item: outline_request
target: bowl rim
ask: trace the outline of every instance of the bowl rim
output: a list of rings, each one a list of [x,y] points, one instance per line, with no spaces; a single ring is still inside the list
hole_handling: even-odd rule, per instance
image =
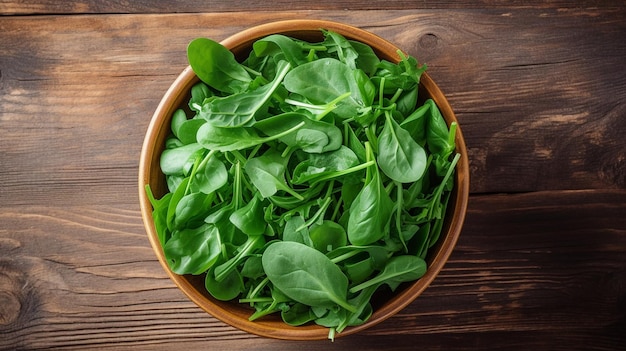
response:
[[[149,123],[142,147],[140,157],[138,178],[140,207],[142,218],[150,243],[161,265],[175,285],[193,302],[212,316],[232,326],[249,333],[270,338],[290,340],[319,340],[328,338],[328,329],[317,325],[293,327],[284,324],[284,329],[277,329],[273,324],[256,321],[252,322],[232,314],[196,290],[190,283],[186,276],[177,275],[170,270],[162,252],[162,247],[158,240],[152,217],[152,208],[144,187],[152,181],[150,176],[156,161],[155,143],[156,135],[169,131],[169,123],[165,123],[187,94],[188,89],[182,89],[199,80],[191,68],[187,66],[169,87],[159,103]],[[454,208],[448,210],[446,221],[449,226],[447,233],[442,233],[438,243],[439,249],[433,257],[425,275],[398,293],[374,312],[368,321],[362,325],[348,327],[335,337],[342,337],[356,333],[383,322],[413,302],[432,282],[442,269],[452,252],[460,235],[467,209],[469,196],[469,170],[467,150],[461,127],[457,126],[455,141],[457,152],[461,154],[455,175],[455,195]],[[333,30],[352,39],[371,45],[375,43],[378,49],[388,53],[396,53],[399,49],[390,42],[366,30],[346,24],[327,20],[313,20],[296,19],[266,23],[245,29],[222,40],[221,44],[237,53],[259,38],[276,33],[285,34],[314,31],[321,29]],[[440,109],[448,125],[453,121],[459,123],[447,99],[426,71],[422,76],[420,83]],[[400,56],[395,56],[388,59],[398,61]]]

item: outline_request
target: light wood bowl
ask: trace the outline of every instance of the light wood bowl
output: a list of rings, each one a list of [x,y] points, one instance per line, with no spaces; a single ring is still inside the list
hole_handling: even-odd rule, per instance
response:
[[[217,301],[204,289],[204,276],[178,275],[170,271],[157,237],[152,217],[152,208],[144,189],[149,183],[157,199],[167,192],[165,179],[159,168],[159,159],[164,147],[165,139],[170,133],[170,123],[173,112],[188,102],[191,87],[200,80],[188,66],[168,89],[157,108],[148,127],[140,157],[139,178],[139,196],[143,221],[151,244],[162,266],[176,285],[196,304],[211,315],[228,324],[246,332],[267,337],[290,340],[312,340],[327,339],[328,329],[314,324],[295,327],[283,323],[279,316],[269,316],[253,322],[247,319],[253,311],[243,303]],[[466,147],[460,128],[456,131],[456,149],[461,155],[456,171],[455,186],[449,204],[445,223],[438,243],[430,250],[427,258],[428,272],[416,282],[400,286],[395,293],[385,296],[378,295],[373,303],[374,313],[368,321],[360,326],[349,327],[335,337],[342,337],[362,331],[386,320],[411,303],[427,288],[441,270],[453,250],[461,231],[467,207],[469,190],[469,171]],[[341,23],[317,20],[292,20],[265,24],[245,30],[220,42],[242,60],[247,56],[254,41],[268,35],[278,33],[310,41],[322,41],[321,28],[337,32],[349,39],[360,41],[371,46],[381,59],[398,62],[397,47],[372,33]],[[421,76],[420,99],[433,98],[448,124],[457,120],[446,98],[427,73]]]

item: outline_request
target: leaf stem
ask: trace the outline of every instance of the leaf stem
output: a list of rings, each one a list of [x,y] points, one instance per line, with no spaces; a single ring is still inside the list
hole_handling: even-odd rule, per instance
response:
[[[345,175],[351,173],[367,168],[376,164],[375,160],[371,160],[366,162],[352,167],[344,170],[330,173],[315,179],[311,181],[311,185],[319,183],[319,182]]]
[[[452,122],[450,125],[449,129],[448,140],[448,145],[452,145],[453,148],[455,145],[455,139],[457,127],[458,126],[457,122]]]
[[[324,201],[316,213],[312,216],[306,222],[296,229],[296,232],[300,231],[308,227],[318,220],[321,217],[323,217],[323,215],[330,204],[331,203],[331,199],[330,197],[326,197]]]
[[[397,189],[396,198],[396,228],[405,253],[408,253],[408,248],[404,238],[402,231],[402,221],[403,199],[403,187],[401,182],[394,181]]]
[[[269,278],[266,276],[253,290],[252,289],[248,295],[247,299],[255,299],[257,295],[269,282]]]

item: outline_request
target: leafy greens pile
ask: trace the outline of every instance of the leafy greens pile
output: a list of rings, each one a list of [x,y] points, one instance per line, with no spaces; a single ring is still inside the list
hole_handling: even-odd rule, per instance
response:
[[[426,66],[418,64],[417,60],[398,51],[401,59],[398,64],[379,59],[371,47],[323,29],[324,40],[315,44],[281,35],[271,35],[255,42],[249,55],[241,64],[227,48],[207,38],[194,39],[188,46],[188,61],[201,81],[192,87],[188,108],[176,110],[171,119],[171,134],[159,161],[170,191],[157,200],[147,186],[158,236],[170,269],[177,274],[204,275],[207,291],[218,300],[236,300],[253,306],[250,321],[278,312],[286,324],[295,326],[313,322],[329,328],[329,339],[349,326],[364,323],[373,312],[371,300],[378,288],[394,290],[402,283],[417,280],[426,272],[425,254],[439,238],[458,160],[454,142],[456,124],[452,123],[449,129],[435,103],[429,99],[418,105],[418,85]]]

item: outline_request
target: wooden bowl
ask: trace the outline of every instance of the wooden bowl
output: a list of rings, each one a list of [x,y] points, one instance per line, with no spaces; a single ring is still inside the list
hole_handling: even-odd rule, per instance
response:
[[[188,101],[190,88],[200,80],[188,66],[168,89],[156,110],[149,125],[140,157],[139,178],[139,196],[143,221],[151,244],[162,266],[174,282],[193,302],[216,318],[243,331],[266,337],[291,340],[310,340],[327,339],[328,329],[314,324],[295,327],[283,323],[279,316],[269,316],[253,322],[247,320],[252,312],[249,306],[235,302],[225,302],[214,299],[204,288],[204,276],[178,275],[170,271],[156,233],[152,217],[152,208],[145,191],[145,185],[149,184],[158,199],[167,192],[164,176],[159,169],[159,161],[166,137],[170,134],[170,122],[173,112]],[[452,251],[460,234],[467,207],[469,188],[469,172],[466,148],[460,128],[456,130],[456,149],[461,155],[456,171],[455,186],[448,207],[445,224],[438,242],[429,252],[427,259],[428,272],[416,282],[401,286],[391,296],[378,296],[374,306],[374,313],[368,321],[361,325],[347,328],[336,337],[340,337],[356,333],[371,327],[389,318],[415,300],[427,287],[441,270]],[[334,31],[350,39],[359,41],[371,46],[381,59],[398,62],[397,48],[392,44],[369,32],[347,25],[333,22],[316,20],[292,20],[265,24],[242,31],[220,42],[242,60],[247,56],[254,41],[271,34],[282,34],[310,41],[322,41],[321,28]],[[432,98],[437,105],[448,124],[457,120],[445,96],[427,74],[422,74],[419,95],[421,99]]]

